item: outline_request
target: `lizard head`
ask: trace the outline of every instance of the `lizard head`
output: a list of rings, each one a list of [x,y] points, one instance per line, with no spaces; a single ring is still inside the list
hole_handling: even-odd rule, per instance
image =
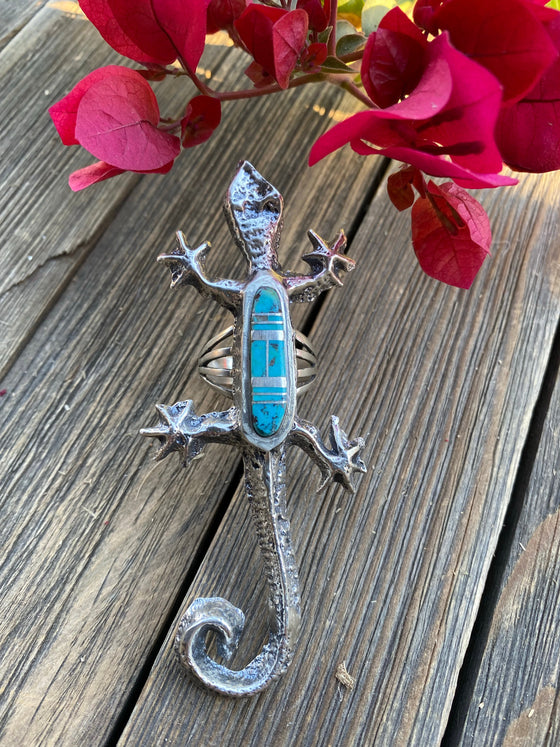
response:
[[[281,194],[247,161],[243,161],[240,166],[229,188],[224,207],[229,226],[237,244],[249,262],[251,270],[258,269],[278,269],[277,251],[282,225],[283,200]]]

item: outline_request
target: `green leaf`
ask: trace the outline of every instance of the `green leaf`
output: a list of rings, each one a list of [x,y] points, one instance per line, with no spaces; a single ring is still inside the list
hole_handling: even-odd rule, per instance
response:
[[[363,34],[355,33],[344,36],[339,39],[336,46],[336,53],[338,57],[354,53],[365,46],[366,38]]]
[[[560,0],[549,0],[551,1],[547,3],[547,7],[549,7],[553,9],[560,10]]]
[[[355,74],[355,71],[337,58],[333,56],[328,56],[324,62],[321,66],[321,71],[327,73],[348,73]]]
[[[338,14],[352,15],[358,18],[360,17],[364,4],[364,0],[346,0],[346,2],[339,2],[338,7]]]
[[[327,44],[329,40],[332,30],[333,26],[328,26],[326,29],[318,34],[318,42],[324,43]]]
[[[365,0],[364,6],[362,11],[361,20],[362,31],[367,36],[376,31],[382,18],[389,10],[397,5],[397,2],[390,0]]]
[[[350,35],[358,33],[356,29],[349,21],[342,19],[337,20],[336,33],[336,37],[337,43],[342,37]]]

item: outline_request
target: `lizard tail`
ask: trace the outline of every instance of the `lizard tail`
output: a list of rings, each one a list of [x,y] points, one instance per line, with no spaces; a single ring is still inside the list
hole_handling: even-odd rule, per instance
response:
[[[185,612],[178,629],[175,646],[181,662],[207,686],[225,695],[246,696],[259,693],[286,670],[291,659],[300,620],[300,604],[298,574],[292,547],[289,523],[286,515],[285,492],[285,448],[280,446],[268,452],[253,451],[244,455],[246,493],[252,508],[270,591],[270,600],[273,617],[269,638],[262,651],[242,670],[233,670],[213,660],[208,653],[206,643],[207,632],[211,630],[215,632],[218,653],[227,660],[235,651],[244,626],[244,613],[226,600],[219,598],[197,598]]]

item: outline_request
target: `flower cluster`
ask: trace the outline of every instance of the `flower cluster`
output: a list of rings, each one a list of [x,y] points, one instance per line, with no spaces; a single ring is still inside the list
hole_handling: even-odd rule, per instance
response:
[[[464,189],[512,185],[517,181],[500,173],[504,164],[518,171],[541,172],[560,169],[560,13],[544,0],[416,0],[410,17],[396,4],[381,18],[372,0],[287,0],[259,2],[248,0],[80,0],[81,9],[113,49],[138,64],[138,69],[113,65],[93,71],[49,111],[64,145],[80,144],[99,161],[70,175],[70,188],[78,190],[123,172],[166,173],[182,150],[206,142],[220,123],[222,102],[257,96],[317,81],[344,87],[361,101],[365,108],[334,126],[317,140],[310,152],[311,165],[347,143],[358,155],[380,154],[404,163],[403,168],[388,178],[389,197],[398,210],[411,209],[413,247],[424,272],[454,286],[469,288],[491,245],[490,223],[480,204]],[[235,91],[215,91],[196,72],[208,35],[223,29],[248,56],[248,88]],[[198,90],[177,119],[162,119],[152,85],[167,76],[189,76]],[[443,184],[425,180],[425,175],[451,179]]]

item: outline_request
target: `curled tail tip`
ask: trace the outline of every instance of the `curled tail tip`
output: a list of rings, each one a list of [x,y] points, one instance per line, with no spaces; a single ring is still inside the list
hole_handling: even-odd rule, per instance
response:
[[[237,697],[244,697],[258,694],[266,688],[285,671],[291,657],[291,651],[284,636],[273,634],[262,652],[242,670],[234,670],[213,660],[209,655],[206,646],[206,636],[209,631],[216,633],[216,645],[219,656],[227,661],[231,659],[237,648],[245,623],[245,617],[242,611],[225,599],[215,598],[198,598],[188,607],[180,622],[175,640],[175,651],[182,665],[206,686],[223,695]]]
[[[181,619],[175,641],[175,650],[184,666],[193,670],[195,652],[199,653],[200,645],[204,643],[206,632],[211,629],[217,633],[216,643],[219,655],[228,661],[235,652],[245,624],[245,617],[242,611],[226,600],[218,597],[197,599],[189,606]]]

